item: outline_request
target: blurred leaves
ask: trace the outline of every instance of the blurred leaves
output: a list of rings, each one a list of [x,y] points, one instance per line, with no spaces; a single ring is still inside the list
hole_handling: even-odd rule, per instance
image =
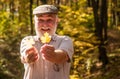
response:
[[[95,36],[94,33],[95,28],[94,27],[94,21],[93,17],[92,8],[91,7],[87,7],[86,0],[74,0],[72,4],[72,5],[67,6],[65,5],[60,5],[59,17],[60,19],[59,25],[57,31],[58,34],[63,35],[67,35],[71,37],[73,41],[74,45],[75,52],[73,56],[72,66],[71,67],[70,78],[73,79],[109,79],[114,76],[120,74],[119,72],[115,71],[116,70],[117,70],[120,71],[119,69],[119,65],[117,68],[114,67],[117,65],[118,65],[120,64],[116,61],[119,61],[119,57],[118,55],[120,51],[120,50],[117,50],[118,53],[114,53],[108,56],[112,59],[110,60],[112,60],[110,64],[106,69],[109,71],[107,73],[106,70],[100,68],[101,63],[99,62],[98,61],[98,44],[100,43]],[[30,27],[29,8],[29,4],[28,0],[16,0],[18,5],[14,6],[19,8],[15,9],[15,13],[13,15],[9,10],[7,6],[6,8],[5,6],[3,10],[1,10],[3,7],[1,6],[0,5],[0,79],[22,79],[23,75],[23,66],[20,61],[20,53],[19,55],[20,42],[23,37],[30,34]],[[0,4],[2,4],[2,6],[4,2],[8,7],[9,1],[8,0],[2,0]],[[33,1],[34,4],[33,7],[38,6],[35,4],[37,3]],[[96,72],[97,70],[96,66],[97,68],[98,66],[98,72]],[[109,72],[110,69],[113,72]],[[111,69],[115,69],[115,70],[113,70]],[[115,35],[114,33],[113,36]],[[104,78],[103,76],[104,74]]]
[[[86,12],[87,7],[86,6],[83,10],[83,8],[80,8],[75,10],[72,8],[68,6],[65,6],[61,5],[60,8],[59,16],[60,18],[60,23],[58,29],[58,31],[57,32],[62,35],[69,35],[72,39],[74,43],[75,52],[73,58],[73,62],[71,70],[71,79],[73,78],[78,79],[83,77],[83,73],[84,75],[89,73],[89,75],[93,64],[94,63],[98,61],[97,58],[98,53],[96,52],[98,52],[97,45],[100,42],[95,39],[97,39],[94,34],[94,30],[93,23],[94,22],[93,18],[93,14],[89,12]],[[77,6],[79,7],[83,7],[81,3],[81,6]],[[95,58],[92,57],[95,56]]]

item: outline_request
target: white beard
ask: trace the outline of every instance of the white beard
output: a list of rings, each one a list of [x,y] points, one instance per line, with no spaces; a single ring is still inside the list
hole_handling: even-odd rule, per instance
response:
[[[42,33],[36,30],[36,35],[40,38],[42,35]]]
[[[57,20],[56,20],[54,28],[50,34],[51,36],[55,34],[57,27]],[[40,37],[44,35],[38,30],[37,29],[35,26],[35,31],[37,36]],[[57,16],[56,15],[56,17],[57,17]]]
[[[36,34],[39,38],[44,35],[39,31],[40,30],[35,29]],[[51,31],[50,36],[54,35],[56,31],[57,27],[57,25],[56,25],[52,32]]]

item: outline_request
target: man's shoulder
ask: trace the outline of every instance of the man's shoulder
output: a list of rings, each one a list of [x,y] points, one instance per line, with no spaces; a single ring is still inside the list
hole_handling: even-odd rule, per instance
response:
[[[56,35],[57,39],[62,39],[66,40],[70,40],[72,39],[68,36],[66,35],[57,35],[57,37]]]
[[[34,37],[35,36],[30,36],[32,35],[23,37],[23,39],[21,40],[30,39]]]
[[[31,35],[23,37],[22,41],[26,40],[30,40],[33,39],[33,40],[37,39],[37,36],[34,36]]]
[[[71,38],[69,36],[65,35],[56,35],[58,39],[59,38]]]

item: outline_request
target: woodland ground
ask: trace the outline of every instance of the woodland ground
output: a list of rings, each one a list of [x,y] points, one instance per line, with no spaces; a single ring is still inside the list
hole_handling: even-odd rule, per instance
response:
[[[91,70],[91,74],[85,77],[85,79],[120,79],[120,31],[116,29],[109,29],[108,32],[108,42],[107,51],[108,53],[107,54],[109,61],[108,65],[104,68],[98,67],[94,67],[92,71]]]

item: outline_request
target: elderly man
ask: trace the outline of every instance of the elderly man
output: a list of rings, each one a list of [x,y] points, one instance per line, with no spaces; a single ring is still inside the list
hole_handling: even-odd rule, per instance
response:
[[[58,11],[56,7],[52,5],[40,5],[33,10],[34,20],[36,35],[34,36],[26,36],[26,37],[22,39],[20,48],[21,60],[21,61],[24,65],[25,71],[24,75],[24,79],[69,79],[70,66],[72,58],[72,56],[74,52],[72,41],[68,36],[62,36],[55,34],[58,23],[58,17],[57,15]],[[41,42],[47,39],[49,39],[49,42]],[[46,37],[48,38],[45,38]],[[41,39],[42,38],[44,39]]]

